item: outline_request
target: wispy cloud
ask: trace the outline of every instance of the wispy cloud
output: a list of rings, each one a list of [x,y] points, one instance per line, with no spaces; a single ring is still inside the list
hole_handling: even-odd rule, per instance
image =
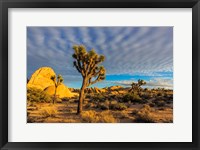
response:
[[[173,80],[171,79],[163,79],[159,78],[157,79],[151,80],[148,82],[147,82],[146,86],[151,87],[153,87],[158,88],[158,87],[162,88],[173,89]]]
[[[107,71],[107,75],[125,74],[134,75],[142,74],[149,76],[156,74],[158,72],[173,72],[173,27],[27,27],[27,61],[28,77],[37,69],[42,66],[50,66],[58,73],[64,76],[81,76],[74,67],[73,69],[73,60],[71,56],[73,52],[72,47],[75,44],[84,44],[89,50],[93,48],[99,53],[106,55],[106,60],[103,64]]]

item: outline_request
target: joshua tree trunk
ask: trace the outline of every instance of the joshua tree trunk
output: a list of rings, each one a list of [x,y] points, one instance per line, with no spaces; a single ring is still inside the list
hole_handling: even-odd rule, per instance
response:
[[[79,95],[80,93],[79,98],[77,112],[77,114],[80,114],[82,112],[83,102],[85,95],[84,97],[85,91],[84,93],[86,86],[86,79],[83,79],[83,81],[81,89]]]

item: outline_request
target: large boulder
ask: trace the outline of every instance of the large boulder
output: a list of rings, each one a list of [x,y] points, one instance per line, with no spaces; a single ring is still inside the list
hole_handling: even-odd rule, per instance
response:
[[[29,87],[31,87],[43,90],[48,87],[54,85],[54,83],[51,79],[51,75],[52,76],[56,75],[53,69],[49,67],[42,67],[40,68],[33,73],[27,85]]]
[[[60,98],[70,97],[74,97],[75,95],[79,96],[77,95],[79,94],[73,93],[63,84],[62,84],[58,86],[56,92],[56,96]],[[54,95],[55,93],[55,86],[54,85],[52,86],[47,87],[44,91],[48,94],[50,95]]]
[[[33,73],[29,81],[28,82],[27,87],[30,88],[34,88],[38,89],[43,90],[48,94],[50,95],[54,95],[55,91],[55,85],[53,81],[51,80],[51,76],[55,76],[56,74],[52,68],[48,67],[41,67]],[[73,93],[63,84],[61,84],[61,85],[57,87],[57,94],[59,98],[68,97],[72,97],[78,94]]]

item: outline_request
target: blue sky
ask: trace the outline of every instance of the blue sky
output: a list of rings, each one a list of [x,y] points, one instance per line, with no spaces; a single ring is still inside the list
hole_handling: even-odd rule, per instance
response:
[[[106,56],[106,59],[103,64],[107,71],[105,80],[99,83],[94,84],[93,86],[102,87],[110,86],[114,85],[129,86],[131,82],[141,79],[148,81],[146,87],[155,88],[160,87],[169,88],[173,88],[173,27],[27,27],[27,75],[29,79],[34,71],[41,67],[45,66],[52,67],[57,74],[61,74],[64,78],[64,83],[69,87],[80,88],[82,79],[81,75],[78,72],[73,66],[73,60],[72,56],[73,52],[72,45],[84,44],[88,50],[95,49],[98,54],[102,54]]]

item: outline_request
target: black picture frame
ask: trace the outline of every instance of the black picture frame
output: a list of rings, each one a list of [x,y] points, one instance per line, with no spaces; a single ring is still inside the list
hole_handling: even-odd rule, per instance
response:
[[[0,148],[3,150],[20,150],[24,149],[28,150],[37,149],[37,150],[42,149],[85,149],[138,149],[142,150],[151,149],[176,150],[180,149],[191,150],[195,150],[200,149],[200,112],[199,93],[200,79],[199,81],[200,73],[200,68],[199,70],[200,62],[200,4],[199,0],[94,0],[96,1],[90,0],[0,0],[0,15],[1,13],[0,22],[0,62],[0,128]],[[192,99],[193,97],[192,106],[192,142],[122,142],[103,142],[105,143],[99,142],[50,142],[52,143],[44,142],[8,142],[8,92],[9,88],[8,83],[8,28],[8,8],[192,8]]]

